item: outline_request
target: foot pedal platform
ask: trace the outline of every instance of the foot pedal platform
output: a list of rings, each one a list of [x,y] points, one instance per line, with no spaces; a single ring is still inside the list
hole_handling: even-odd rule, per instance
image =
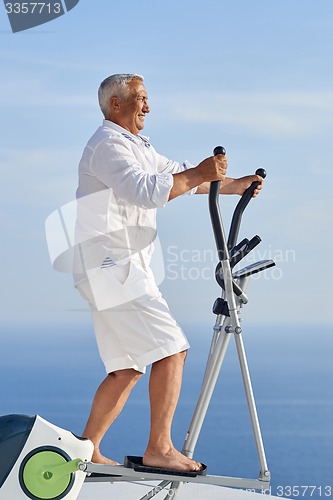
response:
[[[207,465],[202,464],[203,469],[199,471],[182,471],[170,469],[161,468],[157,467],[145,466],[142,461],[142,457],[134,456],[125,456],[124,463],[124,467],[131,468],[138,472],[146,472],[160,474],[180,476],[189,477],[195,477],[199,475],[206,475]]]

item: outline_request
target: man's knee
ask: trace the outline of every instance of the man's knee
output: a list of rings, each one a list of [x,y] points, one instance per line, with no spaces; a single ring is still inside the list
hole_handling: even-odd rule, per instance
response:
[[[175,355],[176,356],[184,363],[186,359],[187,355],[187,350],[185,350],[180,352]]]
[[[188,350],[185,350],[180,353],[178,354],[181,354],[183,356],[184,362],[187,356]]]
[[[115,378],[119,383],[123,383],[126,386],[130,385],[133,387],[138,381],[141,377],[142,373],[137,371],[133,369],[126,369],[122,370],[118,370],[108,374],[110,375],[108,376]]]
[[[185,360],[187,356],[187,350],[185,350],[180,352],[179,352],[175,354],[172,356],[170,357],[174,357],[173,356],[179,359],[181,359],[185,361]]]
[[[160,364],[158,363],[165,364],[173,364],[175,363],[180,364],[184,364],[187,354],[187,350],[185,350],[167,357],[157,361],[153,364]]]

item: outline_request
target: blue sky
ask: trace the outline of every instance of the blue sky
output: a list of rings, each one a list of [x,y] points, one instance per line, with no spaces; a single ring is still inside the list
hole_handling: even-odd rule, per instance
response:
[[[268,173],[263,194],[251,203],[244,217],[242,236],[260,235],[263,241],[255,254],[257,258],[276,257],[279,269],[254,280],[249,289],[250,303],[244,316],[253,323],[290,325],[298,323],[333,324],[333,308],[328,305],[331,295],[332,203],[333,57],[333,5],[330,0],[310,1],[178,1],[159,2],[151,0],[120,2],[109,0],[80,0],[78,6],[64,16],[40,27],[16,34],[11,33],[4,6],[0,4],[0,133],[1,206],[0,217],[2,229],[1,262],[2,289],[1,314],[3,323],[89,322],[90,318],[77,292],[73,289],[70,275],[54,271],[50,264],[44,230],[45,219],[56,209],[74,199],[77,180],[77,165],[86,142],[102,120],[95,94],[100,81],[110,74],[121,72],[136,72],[144,75],[151,107],[145,131],[157,149],[170,158],[195,164],[210,155],[217,143],[227,147],[230,176],[239,177],[264,166]],[[162,288],[173,312],[181,323],[212,324],[211,305],[220,292],[214,280],[214,244],[208,215],[207,198],[195,196],[175,200],[159,213],[159,237],[164,254],[165,278]],[[221,200],[222,213],[227,222],[237,199],[230,197]]]

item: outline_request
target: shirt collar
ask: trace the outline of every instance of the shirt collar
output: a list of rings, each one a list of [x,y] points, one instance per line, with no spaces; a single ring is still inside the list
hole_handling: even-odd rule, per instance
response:
[[[144,144],[146,147],[150,147],[149,138],[140,134],[136,135],[133,134],[119,125],[109,120],[104,119],[102,124],[106,127],[116,131],[122,134],[124,137],[137,144],[140,145]]]

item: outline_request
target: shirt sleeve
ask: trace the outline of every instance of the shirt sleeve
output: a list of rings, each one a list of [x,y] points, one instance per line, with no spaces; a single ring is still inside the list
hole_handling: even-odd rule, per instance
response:
[[[169,172],[158,172],[155,174],[146,173],[132,152],[129,145],[123,142],[121,138],[114,138],[104,141],[98,145],[91,160],[90,171],[106,186],[112,189],[116,195],[130,204],[145,208],[159,208],[165,206],[169,198],[170,192],[173,185],[173,175]]]
[[[170,160],[164,156],[159,154],[155,152],[155,153],[159,159],[158,164],[158,172],[169,173],[174,174],[182,172],[188,169],[195,168],[190,162],[186,160],[182,163],[180,163]],[[191,195],[196,193],[198,186],[197,186],[183,194]]]

